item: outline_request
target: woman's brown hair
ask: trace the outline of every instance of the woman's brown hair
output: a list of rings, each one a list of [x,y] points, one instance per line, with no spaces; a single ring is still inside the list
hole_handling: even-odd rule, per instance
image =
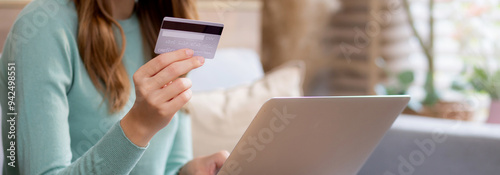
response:
[[[124,107],[128,100],[131,87],[127,73],[122,61],[124,54],[126,42],[125,36],[123,30],[118,22],[111,17],[112,11],[108,0],[75,0],[75,4],[78,17],[78,29],[77,40],[80,56],[95,87],[103,94],[109,105],[110,112],[115,112],[120,110]],[[197,19],[198,17],[195,4],[195,0],[138,0],[135,5],[135,12],[139,18],[143,41],[144,55],[146,59],[150,59],[156,56],[153,50],[158,34],[162,20],[164,16],[192,19]]]

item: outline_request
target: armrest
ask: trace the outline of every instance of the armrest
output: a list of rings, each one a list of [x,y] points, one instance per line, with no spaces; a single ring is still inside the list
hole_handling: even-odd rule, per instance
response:
[[[378,174],[382,175],[411,174],[443,174],[466,175],[473,174],[477,175],[486,174],[497,174],[500,170],[500,136],[500,125],[482,124],[450,120],[413,116],[406,116],[404,115],[399,117],[377,147],[358,174]]]

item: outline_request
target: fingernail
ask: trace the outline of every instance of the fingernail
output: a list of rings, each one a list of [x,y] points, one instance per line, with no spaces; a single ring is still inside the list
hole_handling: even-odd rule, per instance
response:
[[[205,60],[203,57],[199,57],[197,58],[200,63],[203,64],[204,64]]]
[[[189,57],[190,56],[194,54],[194,51],[190,49],[186,49],[186,53]]]

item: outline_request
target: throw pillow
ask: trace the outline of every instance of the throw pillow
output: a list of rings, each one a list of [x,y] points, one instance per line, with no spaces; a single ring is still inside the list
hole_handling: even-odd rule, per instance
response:
[[[221,150],[232,151],[239,140],[262,105],[269,99],[273,97],[281,97],[302,96],[302,86],[305,69],[304,63],[299,61],[291,61],[271,71],[261,79],[251,84],[232,88],[224,90],[218,90],[206,92],[195,92],[191,100],[185,107],[189,112],[192,119],[192,125],[193,147],[195,157],[211,154]]]

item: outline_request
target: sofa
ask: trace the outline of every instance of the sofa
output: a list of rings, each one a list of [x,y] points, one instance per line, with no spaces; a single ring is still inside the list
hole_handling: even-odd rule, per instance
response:
[[[395,122],[392,127],[386,134],[360,171],[359,175],[429,175],[496,175],[500,174],[500,125],[476,123],[416,116],[401,115]]]

